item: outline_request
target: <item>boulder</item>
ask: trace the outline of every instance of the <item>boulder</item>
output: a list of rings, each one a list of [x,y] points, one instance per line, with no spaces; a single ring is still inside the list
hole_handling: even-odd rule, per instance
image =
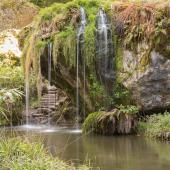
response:
[[[142,110],[154,110],[158,109],[160,110],[164,110],[170,107],[170,59],[162,55],[158,52],[154,50],[150,51],[149,52],[149,47],[144,42],[143,44],[139,44],[138,47],[137,53],[131,52],[133,51],[124,50],[123,55],[123,66],[124,72],[125,73],[120,76],[124,76],[123,84],[132,92],[132,99],[141,109]]]

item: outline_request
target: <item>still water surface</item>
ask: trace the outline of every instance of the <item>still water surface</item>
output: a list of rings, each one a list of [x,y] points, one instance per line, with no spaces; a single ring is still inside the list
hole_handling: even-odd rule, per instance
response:
[[[81,131],[72,129],[64,128],[45,128],[39,127],[32,129],[18,127],[20,128],[15,128],[15,134],[28,137],[32,141],[39,139],[43,141],[47,149],[53,154],[68,162],[72,162],[77,165],[82,164],[86,164],[91,165],[94,169],[98,169],[98,166],[102,170],[170,170],[170,143],[150,140],[148,140],[142,137],[134,136],[129,136],[119,137],[121,136],[114,137],[82,135]],[[10,131],[5,132],[9,134]]]

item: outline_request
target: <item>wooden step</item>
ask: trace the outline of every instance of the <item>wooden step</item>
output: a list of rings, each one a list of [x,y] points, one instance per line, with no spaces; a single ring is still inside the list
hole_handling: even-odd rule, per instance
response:
[[[43,114],[37,113],[36,114],[32,114],[33,117],[37,117],[44,116]]]
[[[46,109],[50,108],[51,109],[55,109],[57,107],[53,106],[49,106],[51,107],[45,106],[41,106],[42,109]]]

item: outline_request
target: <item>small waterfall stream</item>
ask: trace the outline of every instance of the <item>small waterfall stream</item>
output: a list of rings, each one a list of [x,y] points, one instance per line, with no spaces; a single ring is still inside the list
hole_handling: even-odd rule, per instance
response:
[[[86,20],[86,16],[85,11],[83,7],[81,7],[80,10],[81,17],[81,21],[80,26],[77,33],[77,48],[76,65],[76,109],[77,107],[76,116],[78,119],[80,109],[79,106],[80,103],[79,98],[79,87],[80,89],[79,84],[79,68],[82,63],[83,63],[83,83],[84,81],[83,85],[84,91],[83,89],[84,96],[85,98],[85,92],[86,94],[85,87],[85,75],[86,77],[85,70],[86,72],[85,67],[85,59],[82,59],[83,55],[82,57],[82,48],[81,48],[83,44],[84,40],[84,35],[85,27],[87,22]],[[84,111],[85,113],[85,108]],[[84,104],[85,106],[85,103]]]
[[[51,85],[51,75],[52,61],[52,43],[49,43],[48,46],[48,94],[49,96],[49,92]],[[48,114],[48,125],[49,127],[51,123],[50,118],[50,112]],[[50,98],[48,98],[48,107],[50,111],[50,99]]]
[[[48,46],[48,77],[49,87],[51,84],[51,74],[52,60],[52,43],[49,43]]]
[[[26,109],[25,107],[26,111],[26,125],[29,125],[30,124],[29,117],[29,79],[30,78],[26,77],[25,84],[25,95]]]
[[[110,85],[113,84],[114,78],[114,73],[113,64],[114,54],[112,38],[112,32],[111,25],[108,20],[108,18],[105,12],[101,7],[100,9],[97,16],[96,23],[96,48],[97,64],[96,62],[97,70],[97,75],[100,80],[100,81],[105,87],[108,93],[109,92],[110,94],[109,90],[111,90],[111,89]]]

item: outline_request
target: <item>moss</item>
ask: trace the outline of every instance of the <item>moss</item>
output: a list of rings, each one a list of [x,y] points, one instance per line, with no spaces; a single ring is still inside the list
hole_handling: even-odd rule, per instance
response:
[[[83,132],[86,133],[92,133],[108,135],[123,134],[127,134],[133,132],[134,132],[135,129],[133,128],[136,128],[135,121],[136,113],[138,112],[138,108],[136,106],[128,105],[126,106],[120,105],[119,108],[116,108],[109,112],[96,112],[89,114],[84,123],[83,124]],[[131,122],[130,129],[128,130],[129,132],[124,131],[124,129],[128,128],[126,127],[126,123],[130,121]]]
[[[54,39],[53,48],[53,56],[54,64],[57,64],[57,62],[61,55],[63,56],[66,63],[65,64],[70,67],[75,66],[76,60],[76,34],[73,27],[67,27],[65,31],[62,31],[54,36],[53,41]]]
[[[118,72],[122,72],[123,70],[123,48],[121,46],[120,42],[116,42],[115,44],[114,42],[115,52],[115,70]]]
[[[90,25],[88,25],[85,30],[85,43],[84,54],[86,58],[86,62],[87,66],[88,66],[92,69],[94,65],[93,62],[94,62],[95,52],[95,38],[94,34],[95,28],[94,24]]]
[[[151,54],[151,49],[147,50],[146,50],[142,57],[140,61],[139,70],[141,71],[145,71],[147,67],[150,63],[151,58],[150,60]]]
[[[103,113],[101,112],[95,112],[90,114],[89,114],[85,121],[84,120],[83,127],[83,132],[86,133],[92,133],[96,131],[97,129],[97,118]]]

